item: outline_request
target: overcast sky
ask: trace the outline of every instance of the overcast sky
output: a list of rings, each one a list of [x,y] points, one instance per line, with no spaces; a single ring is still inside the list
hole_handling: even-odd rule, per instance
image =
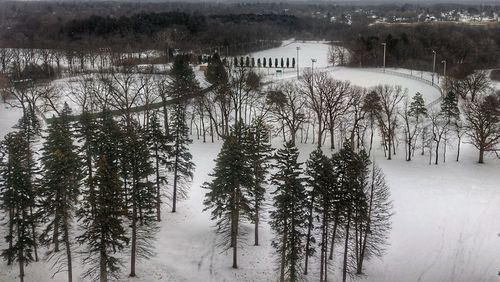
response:
[[[371,5],[369,4],[391,3],[395,4],[396,3],[428,4],[437,3],[458,3],[462,4],[467,3],[479,5],[484,4],[496,4],[500,5],[500,0],[164,0],[163,1],[178,2],[208,2],[231,3],[246,3],[251,2],[270,3],[275,2],[308,3],[341,3],[364,4]],[[151,1],[149,0],[137,0],[140,1]],[[151,0],[154,1],[160,1],[161,3],[162,0]]]

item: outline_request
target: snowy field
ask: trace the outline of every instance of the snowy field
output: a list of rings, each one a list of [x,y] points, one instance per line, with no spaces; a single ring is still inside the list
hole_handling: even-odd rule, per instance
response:
[[[366,265],[366,281],[385,282],[426,281],[432,282],[447,281],[473,282],[480,281],[500,281],[497,273],[500,269],[500,221],[497,217],[500,213],[500,161],[488,156],[484,165],[477,164],[477,152],[471,145],[463,144],[460,162],[455,161],[455,148],[449,144],[446,164],[428,165],[428,156],[417,156],[410,162],[405,162],[403,148],[399,148],[400,154],[390,161],[385,160],[382,149],[375,148],[374,159],[386,175],[391,191],[394,208],[393,224],[386,255],[380,260],[369,261]],[[206,143],[196,140],[190,147],[196,167],[189,198],[178,204],[178,213],[171,214],[168,207],[164,207],[160,231],[157,236],[156,256],[149,260],[137,263],[137,278],[127,278],[128,264],[124,265],[121,281],[138,281],[142,282],[163,281],[181,282],[188,281],[260,281],[277,281],[276,261],[270,243],[273,236],[267,223],[261,224],[260,246],[253,246],[251,233],[248,242],[239,253],[239,270],[231,269],[231,254],[216,246],[216,236],[209,212],[203,212],[203,200],[206,192],[201,187],[202,183],[208,180],[222,142]],[[382,83],[399,84],[408,89],[410,95],[420,91],[428,103],[440,96],[437,89],[419,81],[368,70],[336,67],[328,70],[336,79],[349,80],[356,85],[368,87]],[[38,262],[28,265],[25,281],[66,281],[66,275],[60,274],[51,279],[50,263]],[[18,110],[8,109],[0,102],[0,138],[4,136],[21,115]],[[9,267],[3,261],[0,265],[0,281],[16,281],[18,272],[17,265]],[[318,59],[329,49],[325,44],[300,43],[305,63],[308,59],[305,50],[309,48],[316,50]],[[315,147],[311,144],[299,144],[303,161]],[[334,263],[330,281],[340,281],[340,263]],[[295,54],[295,43],[265,52],[289,52]],[[75,278],[82,272],[81,260],[76,257]],[[316,281],[315,273],[318,269],[312,269],[310,281]],[[281,147],[280,138],[273,140],[274,147]],[[293,74],[285,74],[282,79],[293,79]],[[261,54],[266,57],[273,56],[268,53]],[[5,243],[1,239],[0,248]]]
[[[328,53],[329,45],[324,42],[293,42],[285,41],[282,46],[253,53],[249,55],[255,58],[272,58],[274,63],[274,58],[290,58],[291,61],[294,57],[297,61],[297,52],[296,48],[298,47],[301,49],[299,50],[298,63],[300,68],[307,67],[311,67],[311,59],[316,59],[314,66],[321,68],[329,66],[328,59]]]

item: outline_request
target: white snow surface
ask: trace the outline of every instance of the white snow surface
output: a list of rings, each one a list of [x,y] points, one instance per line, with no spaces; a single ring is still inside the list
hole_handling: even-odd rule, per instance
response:
[[[384,159],[382,149],[375,147],[374,159],[384,172],[391,191],[394,208],[393,223],[386,254],[381,260],[375,259],[366,263],[366,281],[385,282],[418,281],[499,281],[497,273],[500,268],[500,239],[497,235],[500,231],[500,180],[500,162],[491,156],[486,158],[486,164],[477,164],[477,151],[470,145],[463,143],[460,162],[455,162],[455,145],[449,144],[446,163],[428,165],[428,155],[418,156],[410,162],[404,161],[403,147],[391,162]],[[203,200],[206,192],[201,187],[204,182],[210,180],[209,174],[214,166],[214,161],[221,147],[221,141],[206,143],[196,140],[190,147],[196,167],[188,199],[178,204],[178,212],[172,214],[166,203],[163,209],[161,226],[155,245],[156,256],[146,261],[140,261],[137,266],[137,278],[128,277],[128,250],[124,254],[124,266],[120,281],[138,281],[142,282],[161,281],[277,281],[276,258],[270,243],[274,236],[267,223],[268,213],[264,212],[265,218],[260,230],[260,246],[253,246],[253,228],[248,224],[243,224],[249,231],[247,243],[239,251],[239,269],[231,269],[231,252],[226,252],[216,245],[217,239],[209,211],[204,211]],[[350,80],[354,84],[368,87],[383,83],[400,84],[408,89],[410,94],[421,92],[428,103],[440,95],[436,89],[424,83],[364,69],[336,68],[330,71],[334,77],[343,80]],[[50,262],[33,262],[27,267],[25,281],[67,281],[64,272],[51,279]],[[0,138],[5,135],[20,116],[19,110],[11,109],[0,103]],[[0,262],[0,281],[17,281],[17,263],[10,267]],[[329,277],[331,281],[340,281],[340,264],[335,260]],[[302,162],[316,146],[311,144],[299,144]],[[74,261],[74,281],[85,281],[77,278],[82,272],[81,259],[77,257]],[[311,273],[306,281],[318,281],[317,264],[313,258]],[[280,138],[274,138],[273,147],[281,147]],[[285,47],[295,52],[295,47],[291,44]],[[283,78],[293,79],[293,75],[285,74]],[[1,239],[0,248],[4,249],[5,243]],[[313,45],[322,50],[328,47]],[[330,150],[325,148],[325,153],[331,154]]]

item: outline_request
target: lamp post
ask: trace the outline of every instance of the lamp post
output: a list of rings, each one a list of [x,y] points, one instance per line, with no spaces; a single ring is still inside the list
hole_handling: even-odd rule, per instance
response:
[[[447,65],[447,61],[446,60],[442,60],[441,62],[444,66],[442,67],[444,67],[443,72],[443,77],[445,84],[444,89],[446,93],[447,90],[447,82],[448,84],[446,76]]]
[[[315,59],[311,59],[311,63],[312,67],[311,68],[311,73],[313,77],[314,71],[314,63],[318,61]]]
[[[383,48],[383,71],[385,74],[386,64],[386,45],[388,45],[384,42],[383,44],[382,42]]]
[[[299,50],[301,49],[300,46],[298,46],[296,47],[297,53],[297,60],[296,64],[297,68],[297,79],[299,79]]]
[[[435,73],[436,57],[436,51],[434,50],[432,51],[433,55],[433,61],[432,76],[432,83],[434,86],[434,77]]]

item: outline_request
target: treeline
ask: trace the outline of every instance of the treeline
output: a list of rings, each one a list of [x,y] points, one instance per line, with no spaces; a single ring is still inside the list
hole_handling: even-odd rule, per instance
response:
[[[83,19],[78,19],[72,20],[67,23],[61,28],[61,32],[73,39],[77,39],[86,36],[91,36],[102,37],[113,36],[140,35],[153,36],[162,29],[176,25],[185,27],[192,34],[207,28],[206,17],[200,14],[189,14],[181,12],[168,12],[164,13],[141,13],[130,16],[122,16],[117,18],[98,16],[93,16]]]
[[[448,74],[461,78],[469,74],[474,70],[492,68],[498,66],[500,47],[500,26],[496,25],[488,26],[475,26],[447,24],[420,24],[416,25],[374,25],[359,29],[354,36],[350,35],[346,40],[347,47],[352,52],[351,65],[364,67],[373,66],[381,66],[383,62],[383,50],[382,43],[387,43],[386,65],[390,67],[402,67],[432,71],[433,61],[433,50],[437,52],[436,69],[442,71],[441,60],[446,60],[448,64]]]

